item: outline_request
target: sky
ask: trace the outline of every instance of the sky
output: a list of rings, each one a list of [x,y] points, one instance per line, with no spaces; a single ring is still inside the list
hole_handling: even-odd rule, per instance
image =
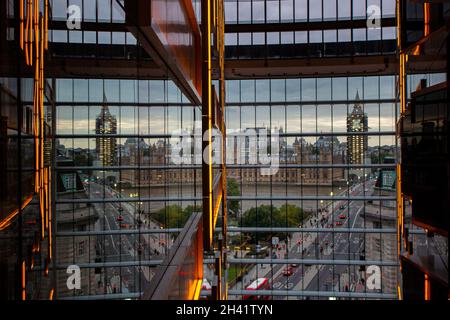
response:
[[[354,99],[357,91],[363,99],[392,98],[395,91],[395,79],[391,77],[383,78],[378,84],[378,77],[356,78],[349,78],[348,83],[341,78],[329,79],[289,79],[285,86],[284,81],[277,80],[267,81],[230,81],[227,86],[227,102],[231,106],[227,112],[228,127],[235,128],[239,123],[243,127],[267,125],[271,122],[272,127],[281,127],[290,132],[346,132],[346,116],[354,106],[345,104],[333,105],[324,101]],[[95,118],[100,112],[100,107],[104,94],[110,104],[121,102],[122,108],[110,105],[110,112],[118,118],[119,133],[168,133],[181,127],[188,127],[193,120],[193,109],[169,108],[139,108],[127,105],[135,102],[176,103],[183,101],[181,93],[172,82],[155,81],[79,80],[61,79],[58,83],[58,102],[92,102],[100,104],[96,106],[58,107],[58,133],[63,134],[77,133],[87,134],[95,132]],[[352,5],[354,17],[366,17],[366,0],[337,0],[338,6],[336,11],[336,0],[323,0],[323,9],[321,1],[309,0],[225,0],[226,22],[264,22],[265,18],[270,22],[304,20],[309,15],[310,20],[321,19],[322,13],[324,20],[350,17]],[[95,20],[95,12],[97,11],[99,20],[123,21],[123,13],[114,0],[97,0],[97,9],[94,1],[80,0],[53,0],[53,18],[65,19],[67,15],[67,5],[78,5],[81,9],[84,20]],[[369,131],[393,131],[395,123],[395,105],[391,102],[380,104],[363,104],[369,120]],[[395,0],[367,0],[368,5],[380,5],[382,14],[390,16],[395,13]],[[318,101],[318,106],[304,105],[281,106],[270,109],[267,105],[269,101],[285,101],[295,102],[308,101]],[[254,107],[244,107],[240,109],[232,105],[238,102],[256,103],[257,114]],[[369,145],[376,145],[380,142],[378,138],[369,139]],[[392,137],[383,137],[383,143],[392,144]],[[77,144],[85,144],[80,140]],[[263,17],[266,10],[267,17]],[[194,5],[199,2],[194,0]]]

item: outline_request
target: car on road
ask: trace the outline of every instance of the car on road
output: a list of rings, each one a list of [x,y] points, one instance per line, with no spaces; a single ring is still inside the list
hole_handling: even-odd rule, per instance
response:
[[[299,267],[298,266],[298,264],[294,263],[290,264],[290,267],[295,268]]]
[[[120,215],[117,217],[117,221],[119,222],[123,221],[123,217],[124,216]]]
[[[346,219],[346,215],[344,214],[340,214],[339,217],[339,219]]]
[[[338,208],[341,210],[345,209],[345,207],[346,206],[342,205]]]
[[[283,271],[283,275],[285,276],[289,276],[288,277],[292,275],[293,273],[293,268],[291,267],[286,267]]]
[[[337,226],[341,226],[342,224],[342,222],[340,221],[336,221],[335,224]]]

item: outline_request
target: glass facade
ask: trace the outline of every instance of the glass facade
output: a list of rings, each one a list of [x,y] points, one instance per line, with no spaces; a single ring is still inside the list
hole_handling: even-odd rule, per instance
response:
[[[227,130],[245,130],[262,127],[277,131],[280,138],[280,160],[278,173],[270,176],[261,175],[261,167],[238,164],[229,165],[228,182],[233,185],[233,194],[228,194],[230,212],[229,221],[230,268],[228,274],[230,297],[240,299],[243,292],[256,278],[269,278],[273,289],[268,295],[273,298],[304,299],[336,297],[362,297],[395,298],[397,284],[396,229],[395,159],[396,153],[395,125],[397,117],[394,88],[395,76],[361,77],[234,80],[227,81]],[[348,125],[355,106],[359,107],[367,123],[357,134]],[[368,270],[379,269],[382,275],[380,289],[374,290],[366,285]],[[348,149],[352,139],[358,136],[368,143],[358,146],[358,150]],[[358,161],[351,162],[352,151],[361,154]]]
[[[62,179],[79,179],[79,187],[58,189],[55,205],[57,216],[56,224],[57,260],[59,296],[84,295],[125,294],[130,297],[140,296],[154,275],[155,267],[164,260],[178,233],[183,227],[192,212],[197,212],[201,206],[201,176],[199,167],[181,167],[170,161],[171,149],[178,138],[171,136],[177,130],[194,130],[194,123],[200,119],[199,108],[186,103],[180,92],[170,80],[57,79],[56,84],[57,99],[56,104],[57,127],[56,131],[57,173]],[[83,276],[80,290],[75,292],[67,290],[65,281],[66,269],[71,264],[79,265]]]
[[[53,278],[49,270],[52,259],[52,236],[51,221],[52,217],[50,207],[51,197],[49,187],[51,179],[50,166],[51,162],[52,104],[52,84],[44,79],[39,71],[46,61],[45,39],[36,35],[44,30],[37,26],[32,30],[15,20],[19,13],[19,1],[3,1],[0,6],[0,45],[1,51],[0,62],[1,66],[0,77],[0,255],[0,299],[7,300],[51,299],[54,292],[51,282]],[[39,17],[39,22],[41,27],[47,17],[44,5],[27,9],[22,15],[23,20],[29,21],[30,16]],[[27,31],[27,42],[22,36]],[[32,51],[31,46],[40,52]]]
[[[398,135],[402,112],[423,86],[435,87],[447,82],[448,71],[439,64],[429,67],[430,60],[419,58],[434,53],[433,46],[408,47],[409,60],[405,60],[406,48],[427,35],[427,9],[416,3],[400,8],[395,0],[224,0],[224,76],[219,70],[217,53],[212,58],[212,81],[217,91],[224,94],[224,118],[222,123],[220,101],[209,102],[210,110],[193,102],[192,96],[201,97],[196,80],[203,76],[196,63],[187,64],[196,44],[195,56],[202,54],[196,28],[182,50],[176,46],[184,40],[170,37],[171,49],[157,47],[156,39],[144,39],[141,27],[129,24],[124,0],[33,0],[42,20],[40,37],[27,32],[29,1],[11,0],[1,4],[0,29],[0,64],[0,299],[147,299],[166,295],[172,298],[200,297],[207,300],[216,297],[218,269],[224,274],[225,297],[231,300],[280,300],[401,299],[400,245],[404,239],[413,239],[413,250],[424,250],[429,234],[413,224],[411,203],[404,200],[399,166],[404,152]],[[226,126],[226,146],[210,154],[227,162],[225,167],[201,163],[196,139],[210,117],[215,130]],[[204,250],[205,202],[220,203],[222,196],[226,205],[212,209],[219,213],[211,250]],[[202,21],[201,0],[193,0],[190,20]],[[449,255],[446,235],[435,238],[435,251]],[[161,49],[185,62],[177,74],[168,61],[180,67],[175,59],[159,59]],[[211,47],[220,51],[220,38],[214,30]],[[42,55],[30,53],[32,43],[42,46]],[[443,4],[439,16],[448,20],[448,4]],[[204,198],[206,185],[212,189],[208,199]],[[220,90],[219,78],[225,80],[225,91]],[[196,279],[203,279],[202,286],[197,288]],[[398,11],[407,27],[402,28]],[[404,210],[404,222],[398,210]]]

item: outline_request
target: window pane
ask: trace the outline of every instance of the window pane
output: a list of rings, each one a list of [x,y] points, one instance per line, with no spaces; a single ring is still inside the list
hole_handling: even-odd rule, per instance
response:
[[[88,101],[89,99],[88,88],[89,90],[88,83],[89,85],[88,80],[82,79],[75,79],[74,82],[74,101]]]
[[[351,16],[351,0],[338,0],[338,16],[340,20],[345,20],[350,18]]]
[[[293,0],[281,0],[281,21],[288,22],[294,21],[293,20],[293,12],[294,14],[293,5]]]
[[[379,89],[378,82],[379,78],[377,77],[365,77],[364,80],[364,98],[367,99],[378,99],[379,93]]]
[[[240,100],[240,84],[238,80],[228,80],[226,83],[226,93],[227,99],[226,97],[227,102],[239,102]]]
[[[237,1],[235,1],[229,0],[231,1],[226,1],[224,2],[225,6],[225,14],[226,22],[235,23],[237,22]]]
[[[333,78],[332,79],[332,83],[333,89],[332,87],[333,95],[333,100],[343,100],[341,101],[347,100],[347,78],[337,77]]]
[[[316,79],[302,79],[301,81],[302,101],[315,101],[316,99]]]
[[[96,2],[91,0],[92,1],[88,1],[84,0],[83,7],[83,17],[84,21],[91,21],[91,22],[96,20]]]
[[[111,20],[111,4],[110,0],[97,0],[98,6],[98,21],[106,22],[110,22]]]
[[[363,97],[363,82],[362,77],[350,77],[348,80],[348,100],[352,100],[356,99],[358,93],[360,99],[364,98]]]
[[[295,21],[306,21],[307,19],[307,1],[309,0],[295,0],[295,4],[294,2],[295,8]]]
[[[309,20],[312,21],[317,21],[322,20],[322,1],[314,0],[316,1],[310,1],[309,4]]]
[[[279,22],[280,17],[279,10],[279,0],[268,0],[266,1],[267,11],[267,22]]]
[[[331,100],[331,78],[318,78],[317,81],[317,100],[320,101],[327,101]]]
[[[300,79],[287,79],[286,82],[286,101],[300,101]]]
[[[65,102],[69,101],[73,101],[73,91],[72,89],[73,83],[71,79],[61,79],[57,80],[57,97],[58,101],[65,101]]]
[[[265,21],[264,8],[264,1],[260,0],[254,0],[253,3],[252,12],[252,16],[253,22],[257,22],[261,23]]]
[[[274,79],[272,80],[271,81],[271,101],[280,102],[285,101],[285,80],[283,79]]]
[[[256,80],[256,101],[270,101],[270,81],[266,79],[264,80]]]
[[[247,23],[251,22],[251,2],[249,1],[239,1],[238,4],[238,13],[239,23]]]
[[[353,17],[361,19],[366,17],[366,5],[365,1],[353,1]]]
[[[323,0],[324,20],[336,20],[337,11],[336,8],[336,0]]]
[[[395,16],[396,6],[396,1],[394,0],[382,0],[382,16],[384,17],[388,17]]]
[[[254,80],[242,80],[240,81],[241,87],[241,101],[244,102],[253,102],[255,99],[255,84]]]

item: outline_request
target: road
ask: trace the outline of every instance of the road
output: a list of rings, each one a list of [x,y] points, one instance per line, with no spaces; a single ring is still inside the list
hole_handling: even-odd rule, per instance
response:
[[[117,262],[151,260],[151,259],[162,260],[167,250],[167,244],[171,245],[172,242],[166,234],[123,234],[121,235],[101,235],[97,236],[97,247],[100,252],[101,262]],[[100,214],[100,218],[96,224],[96,230],[101,231],[132,229],[137,229],[139,224],[138,214],[134,204],[124,203],[107,202],[103,203],[94,203],[96,209]],[[101,281],[107,285],[108,291],[120,293],[135,292],[139,290],[139,285],[146,285],[142,282],[149,282],[154,273],[146,266],[131,266],[129,267],[115,267],[104,269],[102,274]],[[106,186],[101,185],[91,181],[86,187],[88,191],[88,195],[92,199],[104,198],[105,199],[117,197],[117,193],[113,190]],[[158,229],[161,227],[154,222],[145,220],[143,225],[147,228]]]
[[[346,285],[350,291],[358,284],[360,275],[358,271],[359,266],[336,265],[314,265],[308,266],[302,264],[292,268],[293,272],[289,277],[283,273],[287,265],[278,265],[254,266],[249,272],[244,287],[254,280],[259,277],[267,277],[272,279],[272,289],[277,290],[322,291],[344,290]],[[281,249],[276,256],[296,259],[359,260],[361,255],[364,255],[364,235],[352,232],[348,233],[322,232],[318,233],[294,233],[287,252]],[[327,212],[318,213],[318,217],[311,217],[305,226],[310,227],[359,228],[364,227],[364,220],[360,217],[364,207],[362,201],[351,201],[351,197],[371,193],[375,183],[374,179],[365,183],[361,183],[353,187],[350,192],[350,201],[339,201],[327,206]],[[231,289],[242,289],[243,285],[239,282]],[[284,297],[274,296],[273,299],[287,299]],[[335,225],[339,220],[343,225]],[[345,215],[345,219],[340,218],[341,214]],[[340,195],[347,195],[346,191]]]

